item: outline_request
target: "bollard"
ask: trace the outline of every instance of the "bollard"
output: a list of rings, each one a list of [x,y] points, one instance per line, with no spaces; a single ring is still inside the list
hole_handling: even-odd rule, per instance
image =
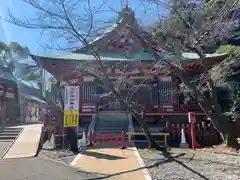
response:
[[[125,135],[124,131],[122,131],[121,140],[121,149],[126,149],[125,144],[124,143]]]

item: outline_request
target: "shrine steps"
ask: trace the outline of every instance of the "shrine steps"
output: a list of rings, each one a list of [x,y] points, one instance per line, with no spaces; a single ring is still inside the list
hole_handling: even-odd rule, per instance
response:
[[[100,134],[104,134],[109,133],[121,135],[122,131],[126,132],[128,131],[129,121],[128,117],[129,117],[127,113],[117,114],[118,115],[114,114],[99,113],[97,116],[97,119],[95,127],[95,133]]]
[[[17,138],[20,133],[22,129],[23,128],[12,128],[6,127],[4,128],[0,128],[0,142],[12,142]]]

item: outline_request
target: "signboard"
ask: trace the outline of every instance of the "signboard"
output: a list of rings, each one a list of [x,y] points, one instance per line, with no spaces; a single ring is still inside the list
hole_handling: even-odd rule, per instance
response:
[[[65,86],[64,103],[64,127],[78,127],[79,119],[79,86]]]
[[[64,127],[76,127],[78,126],[79,118],[79,111],[77,110],[64,110]]]

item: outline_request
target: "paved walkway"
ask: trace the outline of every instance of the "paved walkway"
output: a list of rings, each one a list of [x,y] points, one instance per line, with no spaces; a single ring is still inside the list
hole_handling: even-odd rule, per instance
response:
[[[24,128],[22,132],[9,150],[3,158],[21,158],[32,157],[36,155],[38,148],[41,136],[42,125],[41,124],[38,124],[34,125],[20,126]]]
[[[38,157],[33,157],[35,158],[13,159],[0,159],[0,170],[1,180],[85,180],[96,179],[100,177],[101,177],[101,175],[83,172],[82,171],[78,171],[68,166]]]
[[[5,151],[9,148],[12,143],[13,142],[0,142],[0,158],[4,155]]]
[[[145,176],[147,172],[141,168],[141,163],[140,165],[137,149],[130,147],[122,151],[119,147],[113,146],[102,146],[98,145],[98,146],[94,148],[88,149],[82,155],[78,155],[75,159],[71,164],[73,166],[80,169],[82,171],[101,174],[105,174],[105,178],[110,178],[116,180],[145,180]]]

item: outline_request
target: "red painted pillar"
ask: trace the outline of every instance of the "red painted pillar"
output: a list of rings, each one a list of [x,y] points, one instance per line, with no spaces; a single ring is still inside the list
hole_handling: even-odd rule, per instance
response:
[[[196,122],[195,113],[193,112],[188,112],[188,117],[189,121],[191,124],[191,135],[192,143],[192,147],[195,151],[196,148],[200,148],[200,144],[197,143],[196,138],[195,124]]]

